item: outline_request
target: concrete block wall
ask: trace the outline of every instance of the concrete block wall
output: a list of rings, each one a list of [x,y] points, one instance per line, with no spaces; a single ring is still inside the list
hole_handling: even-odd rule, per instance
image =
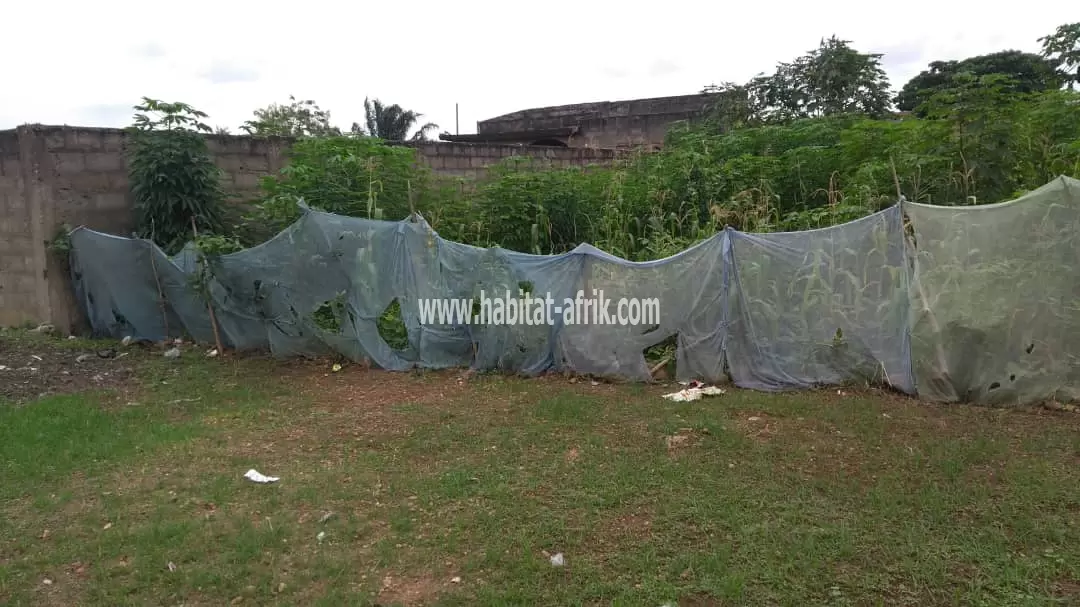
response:
[[[471,180],[482,179],[490,167],[512,157],[525,157],[551,168],[610,164],[618,154],[615,150],[604,149],[539,147],[529,146],[446,142],[424,142],[408,144],[417,150],[419,160],[439,175],[464,178]]]
[[[59,126],[27,125],[14,130],[0,131],[0,327],[51,322],[62,332],[81,328],[81,313],[74,301],[66,265],[48,251],[48,244],[65,224],[126,236],[134,230],[134,201],[129,188],[126,150],[127,136],[124,130]],[[407,144],[418,152],[418,160],[440,175],[470,179],[482,177],[490,166],[512,156],[526,156],[552,167],[580,166],[609,163],[617,156],[614,150],[551,148],[435,142]],[[206,142],[216,164],[222,169],[222,185],[232,203],[244,204],[259,195],[261,177],[279,172],[286,165],[291,139],[209,135]]]
[[[64,264],[48,251],[48,244],[65,224],[126,236],[134,229],[134,201],[129,188],[126,151],[127,137],[123,130],[78,127],[30,125],[0,132],[0,327],[51,322],[62,332],[78,328],[82,320],[71,291],[70,278]],[[216,164],[223,169],[222,184],[231,200],[242,202],[257,196],[260,178],[283,168],[289,142],[284,140],[208,135],[208,145]]]
[[[18,137],[15,131],[0,132],[0,326],[11,326],[32,322],[41,317],[42,311],[37,307],[40,296],[38,285],[42,270],[39,259],[35,256],[34,239],[31,228],[30,208],[24,198],[22,180],[23,176]]]

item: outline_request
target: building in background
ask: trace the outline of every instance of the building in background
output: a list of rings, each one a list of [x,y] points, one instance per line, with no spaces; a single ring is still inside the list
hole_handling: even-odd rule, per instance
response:
[[[642,147],[655,149],[662,145],[667,131],[673,123],[702,117],[717,100],[718,94],[695,94],[689,95],[618,101],[598,102],[528,109],[477,122],[477,134],[459,135],[442,134],[439,139],[454,142],[515,144],[513,145],[620,149]]]

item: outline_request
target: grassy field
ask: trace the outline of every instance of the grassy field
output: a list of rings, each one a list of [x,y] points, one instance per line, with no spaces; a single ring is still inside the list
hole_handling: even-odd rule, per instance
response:
[[[1080,603],[1080,416],[1043,409],[1017,411],[935,406],[885,394],[827,390],[777,395],[735,390],[690,404],[664,401],[662,386],[619,386],[551,377],[530,380],[449,372],[390,374],[347,366],[335,374],[327,363],[204,358],[195,349],[173,362],[148,349],[129,349],[126,356],[94,360],[88,377],[73,357],[105,346],[80,341],[62,342],[9,333],[0,336],[0,380],[38,359],[65,382],[9,392],[0,408],[0,603],[11,605],[660,605],[1045,605]],[[249,467],[282,479],[273,485],[257,485],[241,477]],[[554,567],[548,556],[563,553],[566,566]]]

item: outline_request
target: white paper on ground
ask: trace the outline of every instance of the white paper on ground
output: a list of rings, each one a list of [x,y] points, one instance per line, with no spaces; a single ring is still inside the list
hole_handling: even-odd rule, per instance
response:
[[[244,475],[245,478],[257,483],[271,483],[279,481],[280,477],[272,477],[264,475],[253,469],[249,469]]]
[[[689,388],[673,393],[663,395],[663,398],[674,401],[685,402],[698,400],[704,396],[722,395],[726,392],[722,389],[712,386],[702,386]]]

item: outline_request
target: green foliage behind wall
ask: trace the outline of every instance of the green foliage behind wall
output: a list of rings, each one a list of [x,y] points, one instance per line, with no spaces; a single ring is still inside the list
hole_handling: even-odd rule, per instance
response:
[[[437,176],[419,166],[412,148],[390,146],[371,138],[339,137],[302,139],[293,150],[289,168],[264,181],[265,196],[258,209],[263,226],[276,231],[298,218],[297,198],[325,211],[363,217],[401,220],[413,209],[421,213],[443,237],[480,246],[497,246],[533,253],[559,253],[586,241],[614,254],[637,261],[669,256],[729,225],[739,230],[761,232],[811,229],[848,221],[895,204],[899,192],[908,200],[941,204],[999,202],[1040,186],[1059,175],[1080,176],[1080,93],[1061,91],[1021,94],[990,76],[934,97],[926,105],[927,118],[904,116],[882,119],[835,115],[724,131],[711,122],[672,129],[663,151],[630,156],[614,166],[549,170],[541,161],[514,158],[490,169],[484,180],[469,186]]]

